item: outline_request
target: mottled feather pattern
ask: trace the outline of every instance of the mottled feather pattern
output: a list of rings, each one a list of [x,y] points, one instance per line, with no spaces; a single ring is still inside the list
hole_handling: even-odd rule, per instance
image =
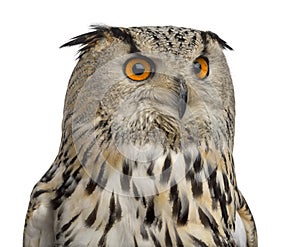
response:
[[[228,67],[222,50],[232,48],[214,33],[170,26],[166,27],[142,27],[124,28],[101,26],[94,26],[92,31],[76,37],[63,46],[81,45],[78,62],[72,74],[67,90],[62,127],[62,138],[59,152],[53,164],[33,189],[25,223],[23,247],[27,247],[136,246],[243,246],[254,247],[258,245],[254,220],[246,201],[237,186],[232,155],[234,138],[234,120],[235,114],[233,88]],[[151,59],[154,65],[153,74],[146,80],[139,82],[133,81],[124,74],[124,64],[134,57]],[[193,72],[193,61],[203,55],[209,62],[209,75],[203,79],[198,80]]]

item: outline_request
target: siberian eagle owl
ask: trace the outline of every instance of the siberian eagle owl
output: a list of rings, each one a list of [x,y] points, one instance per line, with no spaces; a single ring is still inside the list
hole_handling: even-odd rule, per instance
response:
[[[233,85],[223,50],[232,48],[214,33],[170,26],[121,28],[102,26],[94,26],[92,31],[74,38],[63,46],[81,45],[78,62],[70,79],[66,95],[62,127],[62,137],[59,152],[53,164],[33,189],[27,214],[24,233],[24,247],[49,247],[68,246],[72,247],[99,246],[146,246],[257,246],[257,238],[254,220],[247,204],[237,186],[232,155],[234,138],[235,107]]]

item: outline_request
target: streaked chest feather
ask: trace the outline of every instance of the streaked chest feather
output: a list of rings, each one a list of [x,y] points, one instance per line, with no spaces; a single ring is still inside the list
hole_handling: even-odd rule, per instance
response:
[[[69,246],[121,246],[148,246],[235,246],[233,238],[235,216],[234,195],[234,186],[227,173],[231,173],[230,158],[227,152],[220,156],[212,155],[209,150],[199,150],[189,149],[185,154],[169,151],[150,162],[135,162],[120,158],[117,153],[110,152],[109,158],[105,153],[98,172],[93,171],[92,177],[88,166],[79,170],[80,178],[77,182],[76,189],[57,207],[55,228],[56,228],[56,244],[68,242]],[[52,202],[56,203],[59,199],[55,198]]]

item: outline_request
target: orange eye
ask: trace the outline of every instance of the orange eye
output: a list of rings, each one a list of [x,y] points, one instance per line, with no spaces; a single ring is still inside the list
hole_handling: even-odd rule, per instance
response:
[[[197,76],[198,78],[203,79],[208,76],[209,72],[209,63],[207,58],[205,57],[200,56],[195,60],[193,64],[194,68],[194,72]]]
[[[154,69],[154,65],[152,61],[151,60],[144,57],[135,57],[128,60],[127,60],[124,66],[124,72],[126,76],[130,79],[134,81],[143,81],[149,78],[153,73]]]

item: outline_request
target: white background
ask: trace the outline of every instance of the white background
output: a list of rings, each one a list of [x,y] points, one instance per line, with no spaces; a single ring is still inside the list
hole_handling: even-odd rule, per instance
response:
[[[299,242],[299,194],[300,185],[299,168],[300,140],[299,127],[300,99],[299,80],[300,64],[299,3],[290,0],[280,1],[264,1],[260,0],[244,1],[158,1],[154,0],[116,1],[26,1],[2,1],[0,8],[0,39],[1,87],[0,91],[1,137],[1,170],[0,177],[1,201],[0,206],[1,246],[21,246],[24,220],[30,194],[33,186],[47,170],[57,154],[60,141],[60,126],[65,93],[69,77],[75,64],[77,47],[61,49],[57,48],[72,37],[88,31],[89,24],[103,23],[114,26],[174,25],[214,31],[231,45],[235,51],[226,51],[235,87],[237,113],[235,147],[234,153],[238,183],[252,210],[257,224],[260,246],[296,246]]]

